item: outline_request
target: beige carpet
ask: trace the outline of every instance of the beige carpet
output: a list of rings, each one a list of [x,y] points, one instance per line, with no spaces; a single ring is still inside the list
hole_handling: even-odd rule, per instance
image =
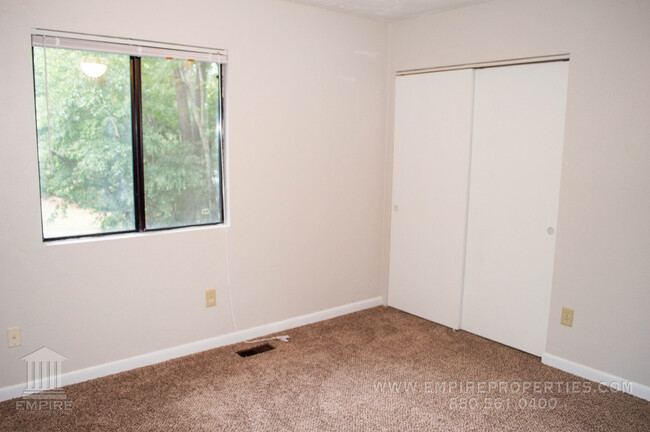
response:
[[[11,431],[503,431],[650,431],[650,403],[621,392],[600,392],[597,385],[543,365],[538,358],[461,331],[454,331],[390,308],[379,307],[284,332],[292,337],[289,343],[274,341],[275,350],[242,359],[234,352],[252,345],[237,344],[64,388],[69,405],[65,415],[58,409],[16,409],[17,399],[0,404],[0,431]]]

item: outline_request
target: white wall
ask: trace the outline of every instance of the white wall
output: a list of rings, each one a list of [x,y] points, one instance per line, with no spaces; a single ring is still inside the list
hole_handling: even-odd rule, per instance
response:
[[[496,0],[483,4],[390,24],[390,74],[400,70],[566,53],[572,54],[570,62],[562,181],[547,351],[554,355],[646,385],[650,384],[650,194],[650,79],[650,2],[643,0]],[[559,325],[562,305],[576,309],[573,329]],[[382,284],[386,294],[388,238],[385,225]],[[386,204],[384,216],[388,220],[390,207]],[[388,192],[391,179],[389,174],[385,180]],[[388,135],[392,136],[390,109]],[[390,149],[386,166],[391,164]]]
[[[0,328],[4,337],[0,347],[0,387],[24,382],[24,366],[19,358],[45,345],[67,357],[65,372],[232,332],[226,292],[224,228],[215,228],[99,240],[69,244],[43,244],[41,240],[30,40],[30,28],[35,27],[224,48],[230,53],[228,84],[228,139],[231,225],[228,231],[233,299],[238,328],[246,328],[377,296],[380,290],[381,242],[385,137],[387,25],[281,1],[257,0],[36,1],[2,0],[0,4],[0,198]],[[23,346],[7,349],[4,328],[22,326]],[[207,310],[204,305],[204,290],[216,287],[218,306]]]

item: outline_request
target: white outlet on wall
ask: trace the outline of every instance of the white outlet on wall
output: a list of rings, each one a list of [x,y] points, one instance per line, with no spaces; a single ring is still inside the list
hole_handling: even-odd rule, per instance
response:
[[[21,331],[20,327],[13,327],[7,328],[8,348],[15,347],[22,345],[21,332]]]

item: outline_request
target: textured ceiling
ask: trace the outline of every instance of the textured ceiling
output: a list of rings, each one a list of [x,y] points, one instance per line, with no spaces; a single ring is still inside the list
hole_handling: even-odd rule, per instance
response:
[[[381,21],[390,22],[425,14],[437,12],[474,4],[485,2],[489,0],[288,0],[295,2],[322,8],[357,15]]]

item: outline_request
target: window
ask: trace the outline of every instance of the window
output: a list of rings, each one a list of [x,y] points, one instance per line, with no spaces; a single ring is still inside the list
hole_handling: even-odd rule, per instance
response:
[[[47,240],[117,233],[146,231],[222,223],[224,219],[223,190],[223,71],[226,60],[226,51],[38,30],[32,36],[39,169],[43,239]]]

